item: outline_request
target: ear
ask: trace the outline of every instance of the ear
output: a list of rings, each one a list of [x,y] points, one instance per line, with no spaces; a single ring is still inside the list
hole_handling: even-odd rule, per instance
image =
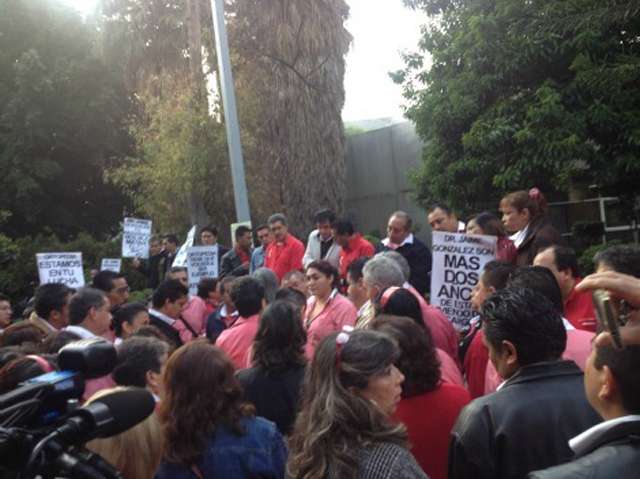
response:
[[[489,289],[490,294],[493,294],[498,291],[497,290],[494,286],[489,286],[488,291]]]
[[[618,386],[617,381],[610,369],[608,365],[604,365],[602,369],[599,374],[600,385],[600,389],[598,392],[598,397],[601,401],[610,403],[615,401],[618,391]]]
[[[157,383],[156,376],[153,371],[149,370],[148,370],[145,375],[146,383],[154,389],[157,387]]]
[[[521,213],[521,214],[526,216],[529,219],[531,219],[531,213],[529,209],[528,208],[524,208]]]
[[[353,386],[351,386],[347,388],[347,391],[351,394],[355,396],[360,396],[360,391],[357,387]]]
[[[514,344],[510,341],[504,340],[502,343],[502,353],[506,358],[506,362],[507,366],[518,368],[518,355],[517,350]]]
[[[123,321],[122,325],[122,329],[124,333],[124,336],[127,337],[132,334],[132,327],[129,322],[125,321]]]

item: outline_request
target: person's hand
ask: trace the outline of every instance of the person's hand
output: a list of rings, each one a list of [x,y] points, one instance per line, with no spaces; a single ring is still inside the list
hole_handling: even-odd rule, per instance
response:
[[[248,271],[250,266],[250,262],[248,261],[242,264],[243,269],[247,271]]]
[[[139,268],[141,263],[140,259],[136,257],[135,259],[134,257],[132,263],[135,268]]]
[[[617,305],[620,300],[624,300],[634,309],[629,315],[626,326],[620,327],[620,332],[623,344],[628,345],[640,345],[640,308],[640,279],[632,276],[610,271],[606,272],[598,273],[586,277],[575,289],[580,292],[596,289],[605,289],[609,294],[613,303]],[[599,346],[613,344],[611,336],[608,332],[597,335],[594,343]]]
[[[640,278],[611,271],[609,271],[590,275],[584,278],[576,287],[576,291],[581,292],[596,289],[603,289],[610,293],[611,300],[625,300],[632,308],[640,308]]]

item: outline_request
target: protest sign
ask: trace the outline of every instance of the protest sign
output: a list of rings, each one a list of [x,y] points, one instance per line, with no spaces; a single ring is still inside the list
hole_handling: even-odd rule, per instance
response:
[[[181,246],[177,252],[173,262],[171,266],[178,267],[183,267],[187,265],[187,254],[188,248],[193,246],[194,242],[194,239],[197,227],[195,224],[188,233],[185,243]]]
[[[475,314],[471,306],[471,294],[478,281],[486,263],[496,258],[496,248],[497,238],[492,236],[463,234],[440,232],[434,232],[432,243],[433,264],[432,268],[430,301],[432,305],[440,309],[452,322],[455,329],[460,330],[466,329],[470,320]]]
[[[117,258],[103,258],[101,262],[101,266],[100,270],[103,271],[107,270],[115,272],[120,274],[121,268],[121,259]]]
[[[79,252],[68,252],[64,253],[37,253],[36,258],[39,272],[40,284],[55,283],[62,283],[72,288],[76,289],[85,286],[85,281],[82,264],[82,254]]]
[[[152,221],[132,218],[125,218],[124,223],[122,243],[122,257],[127,258],[138,258],[147,259],[149,256],[149,243],[151,235],[152,225]]]
[[[197,286],[200,279],[205,277],[214,278],[218,278],[218,245],[212,246],[197,246],[188,248],[187,253],[187,258],[189,285],[190,294],[197,294]]]

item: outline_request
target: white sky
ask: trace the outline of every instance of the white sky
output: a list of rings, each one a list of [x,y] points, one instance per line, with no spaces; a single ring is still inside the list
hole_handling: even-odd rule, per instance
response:
[[[402,111],[400,107],[403,101],[400,86],[394,84],[387,73],[404,67],[399,53],[403,50],[413,51],[417,49],[420,32],[420,25],[426,22],[426,15],[419,11],[413,11],[404,7],[401,0],[346,0],[350,7],[350,17],[346,26],[354,38],[351,50],[347,56],[347,68],[345,80],[346,100],[343,112],[343,120],[348,121],[389,117],[402,119]],[[97,0],[61,0],[66,3],[85,13],[91,11]]]

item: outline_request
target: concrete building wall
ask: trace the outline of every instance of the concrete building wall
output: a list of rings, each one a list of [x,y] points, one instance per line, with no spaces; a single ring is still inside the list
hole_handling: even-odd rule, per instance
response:
[[[419,169],[423,166],[421,158],[423,144],[417,136],[411,123],[407,122],[350,137],[347,143],[347,193],[346,208],[347,214],[357,222],[358,230],[365,235],[377,229],[384,238],[387,222],[391,213],[398,210],[404,210],[412,216],[417,237],[430,244],[430,232],[425,211],[413,204],[407,195],[413,191],[413,186],[407,179],[407,172],[412,169]]]

